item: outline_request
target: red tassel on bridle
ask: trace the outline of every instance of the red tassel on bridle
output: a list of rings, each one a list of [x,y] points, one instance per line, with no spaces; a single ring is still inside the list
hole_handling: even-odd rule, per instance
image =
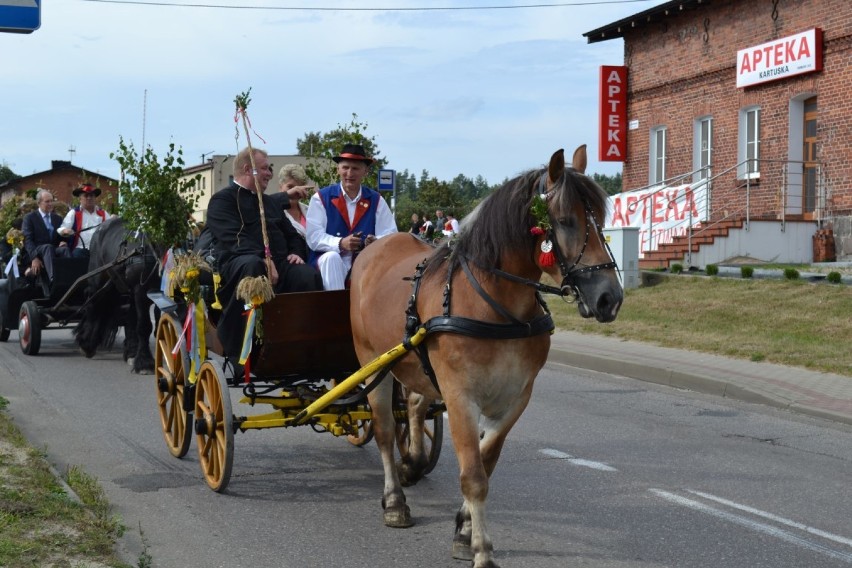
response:
[[[556,260],[553,251],[553,242],[546,238],[546,239],[542,241],[540,245],[541,253],[539,257],[539,262],[540,266],[545,267],[553,266]],[[545,234],[545,230],[538,226],[534,226],[529,230],[532,235],[537,237]]]
[[[554,265],[556,260],[555,255],[553,251],[553,243],[549,239],[545,239],[540,245],[541,253],[539,257],[539,262],[540,266],[545,267],[549,267]]]

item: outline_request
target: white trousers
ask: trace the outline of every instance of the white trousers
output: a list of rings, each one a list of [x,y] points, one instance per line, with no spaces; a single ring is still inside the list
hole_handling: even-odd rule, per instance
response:
[[[323,286],[325,290],[341,290],[345,288],[345,279],[351,268],[352,262],[352,255],[341,256],[339,252],[334,251],[330,251],[321,255],[318,259],[318,266],[323,282]]]

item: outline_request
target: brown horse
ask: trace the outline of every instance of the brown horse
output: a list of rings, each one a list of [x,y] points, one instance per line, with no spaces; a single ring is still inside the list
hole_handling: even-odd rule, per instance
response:
[[[605,322],[615,320],[623,298],[616,265],[601,233],[607,196],[584,172],[586,163],[585,145],[574,153],[573,167],[566,168],[562,149],[554,153],[547,168],[530,171],[506,183],[492,194],[464,222],[459,236],[436,249],[409,234],[396,234],[375,242],[361,253],[353,269],[351,291],[351,322],[356,351],[363,365],[425,327],[428,335],[419,347],[398,360],[391,373],[416,395],[409,398],[410,446],[406,460],[397,469],[393,464],[394,422],[391,405],[392,381],[383,381],[370,395],[375,437],[381,453],[385,476],[383,503],[385,524],[394,528],[413,525],[402,487],[420,478],[426,461],[422,446],[422,413],[429,399],[444,399],[460,469],[460,484],[464,500],[456,518],[453,557],[472,560],[475,568],[495,567],[492,544],[486,530],[485,502],[490,481],[506,436],[529,402],[534,380],[547,359],[553,323],[539,292],[545,291],[574,296],[581,315]],[[539,284],[543,271],[562,284],[557,288]]]

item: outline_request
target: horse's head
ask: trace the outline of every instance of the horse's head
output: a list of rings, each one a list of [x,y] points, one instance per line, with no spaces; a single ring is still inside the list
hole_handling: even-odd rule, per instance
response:
[[[602,232],[606,211],[607,195],[595,182],[584,174],[587,161],[585,144],[575,151],[571,167],[566,168],[563,149],[554,153],[547,168],[538,181],[538,192],[546,207],[533,205],[531,212],[535,222],[543,231],[532,230],[538,234],[536,244],[541,253],[538,258],[539,267],[561,285],[563,293],[573,295],[576,299],[580,315],[585,318],[594,317],[601,322],[609,322],[615,319],[623,300],[623,290],[619,281],[616,264]]]

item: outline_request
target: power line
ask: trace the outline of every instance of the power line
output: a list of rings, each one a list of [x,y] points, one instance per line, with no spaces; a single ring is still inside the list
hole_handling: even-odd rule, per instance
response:
[[[641,2],[648,2],[653,0],[601,0],[585,2],[567,2],[540,4],[503,5],[477,6],[442,7],[333,7],[299,6],[290,7],[280,6],[263,6],[193,3],[185,3],[161,1],[127,0],[81,0],[79,1],[110,4],[169,7],[202,8],[252,10],[307,11],[373,12],[438,11],[473,11],[507,9],[552,8],[594,6],[612,4],[625,4]]]

